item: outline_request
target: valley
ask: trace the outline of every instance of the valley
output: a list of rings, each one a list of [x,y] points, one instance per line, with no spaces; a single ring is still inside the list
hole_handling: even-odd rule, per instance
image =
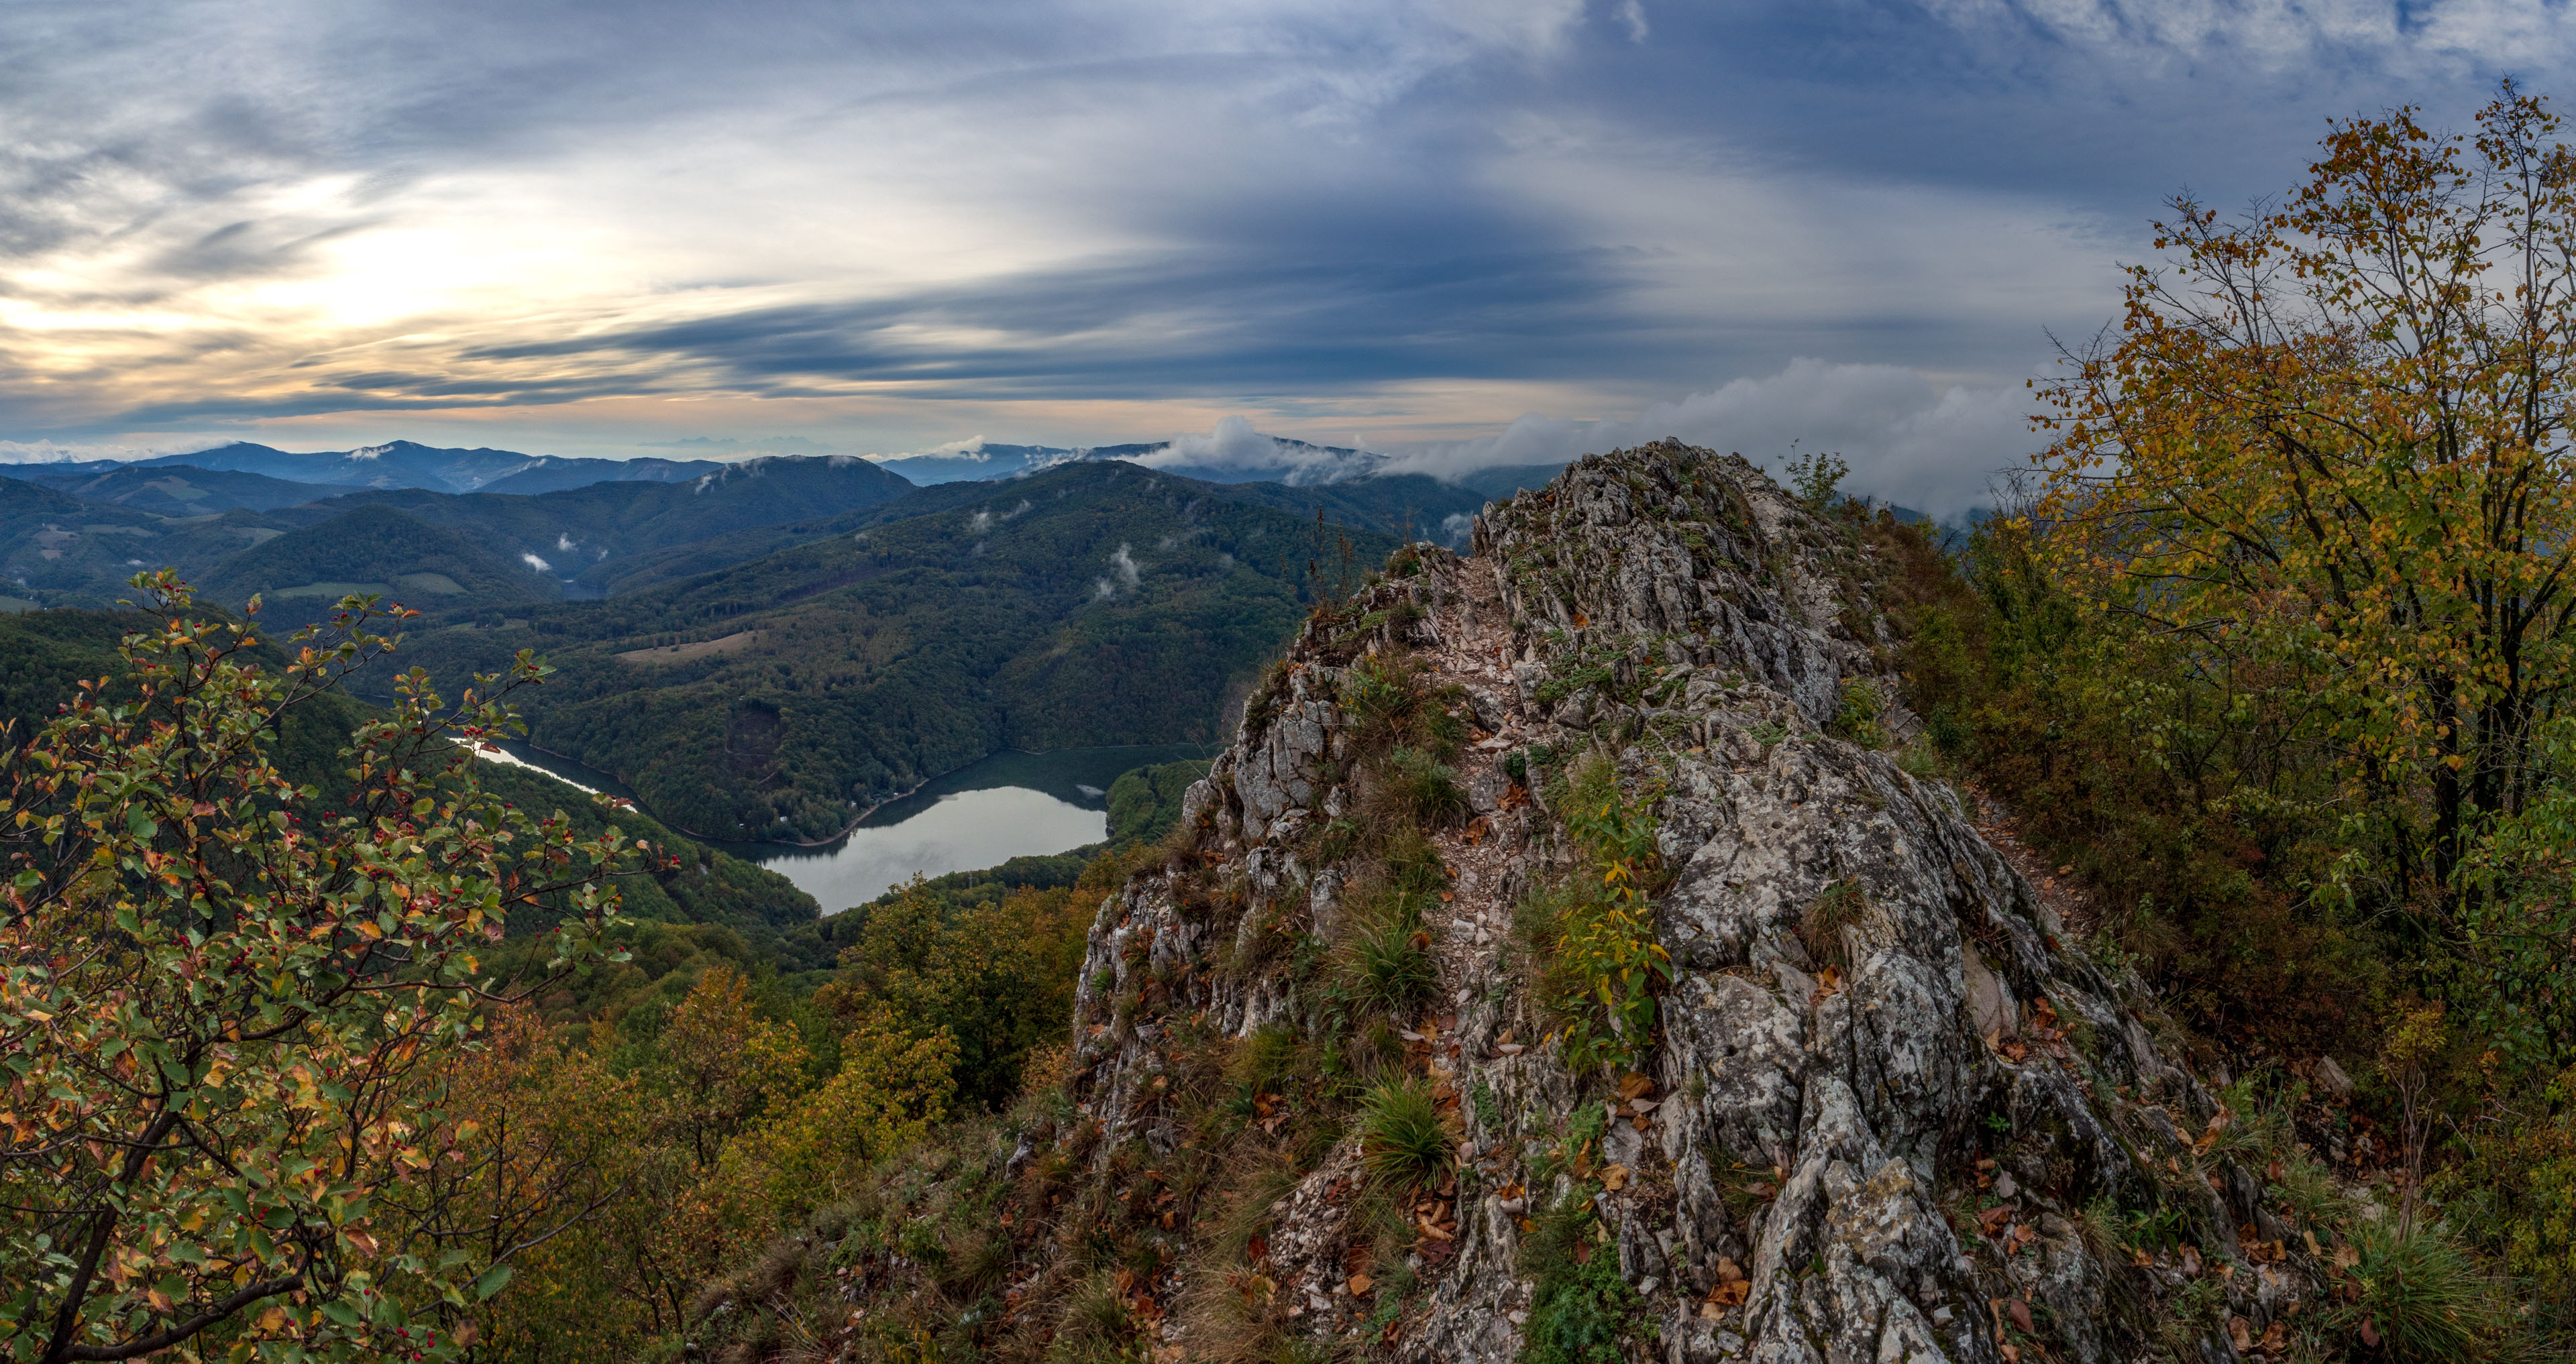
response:
[[[132,595],[124,580],[148,567],[172,566],[214,607],[238,611],[256,596],[272,631],[325,618],[344,595],[374,594],[410,610],[399,659],[446,680],[502,669],[523,648],[544,655],[555,671],[528,704],[532,743],[608,773],[673,827],[726,842],[808,844],[839,838],[877,804],[1001,752],[1216,742],[1255,670],[1313,602],[1346,587],[1404,538],[1452,538],[1486,494],[1418,474],[1390,474],[1366,452],[1280,441],[1274,466],[1198,469],[1223,483],[1141,466],[1130,459],[1171,460],[1166,446],[991,447],[929,462],[814,455],[616,462],[394,443],[302,454],[246,443],[121,465],[0,467],[0,591],[35,608],[106,608]],[[390,670],[352,680],[367,700],[391,700]]]

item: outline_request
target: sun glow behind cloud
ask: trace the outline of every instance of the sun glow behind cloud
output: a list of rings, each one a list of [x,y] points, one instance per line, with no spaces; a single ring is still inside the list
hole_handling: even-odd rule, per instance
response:
[[[1981,442],[2019,447],[2003,413],[2060,332],[2099,325],[2156,196],[2187,180],[2233,194],[2285,184],[2316,119],[2412,97],[2456,107],[2503,61],[2563,66],[2568,27],[2558,10],[2506,3],[2391,6],[1864,0],[1694,8],[1549,0],[1013,6],[972,12],[899,0],[859,12],[780,12],[753,23],[684,5],[32,5],[0,50],[28,79],[0,100],[21,132],[0,162],[0,438],[140,447],[195,432],[336,445],[406,436],[615,453],[691,435],[791,436],[849,450],[924,449],[969,431],[1065,445],[1220,430],[1220,422],[1440,459],[1648,430],[1654,416],[1783,442],[1835,415],[1780,386],[1851,395],[1878,426],[1831,439],[1955,481]]]

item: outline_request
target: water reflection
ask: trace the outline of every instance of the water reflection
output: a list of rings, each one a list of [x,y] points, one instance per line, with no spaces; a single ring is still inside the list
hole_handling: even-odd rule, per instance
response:
[[[827,915],[864,903],[917,872],[931,876],[995,866],[1017,856],[1058,854],[1106,837],[1106,790],[1118,775],[1137,767],[1213,755],[1213,746],[1161,745],[1064,750],[1040,754],[1005,752],[934,780],[910,795],[880,807],[848,834],[828,845],[808,848],[765,843],[710,842],[734,855],[764,865],[815,897]],[[485,758],[540,769],[583,789],[633,799],[632,792],[607,774],[514,741]]]
[[[1018,787],[1000,787],[940,796],[897,825],[857,828],[833,845],[821,848],[784,848],[773,845],[727,845],[727,850],[779,872],[815,898],[828,915],[869,901],[917,871],[930,875],[992,866],[1019,855],[1058,853],[1103,839],[1107,820],[1105,810],[1087,809],[1039,791]]]
[[[767,844],[719,844],[729,852],[764,865],[813,895],[827,915],[864,903],[917,872],[931,876],[990,867],[1019,856],[1057,854],[1106,837],[1106,788],[1121,774],[1136,767],[1211,756],[1215,749],[1194,744],[1065,750],[1040,754],[1005,752],[932,781],[913,794],[882,806],[842,839],[817,849]]]

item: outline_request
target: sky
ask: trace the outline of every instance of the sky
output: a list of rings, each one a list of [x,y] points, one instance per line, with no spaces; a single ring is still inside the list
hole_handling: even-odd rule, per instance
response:
[[[0,460],[172,452],[232,439],[328,450],[395,439],[613,457],[813,449],[899,455],[975,441],[1084,445],[1250,430],[1382,451],[1429,472],[1549,460],[1670,434],[1776,463],[1791,451],[1842,451],[1858,488],[1939,513],[1966,505],[2033,448],[2030,381],[2116,314],[2120,262],[2151,259],[2149,223],[2178,189],[2230,206],[2296,183],[2327,120],[2409,103],[2459,127],[2508,72],[2547,95],[2576,58],[2576,20],[2562,0],[2136,0],[1042,0],[680,3],[17,0],[0,51]]]

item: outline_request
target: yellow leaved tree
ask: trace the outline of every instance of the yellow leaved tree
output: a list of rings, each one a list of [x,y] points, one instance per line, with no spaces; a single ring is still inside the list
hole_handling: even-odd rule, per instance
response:
[[[2535,733],[2565,696],[2576,634],[2576,466],[2568,449],[2576,354],[2576,160],[2557,140],[2559,118],[2507,82],[2466,136],[2427,132],[2411,108],[2333,125],[2306,185],[2233,221],[2184,196],[2156,237],[2169,262],[2129,270],[2124,320],[2048,388],[2047,492],[2035,515],[2062,581],[2213,672],[2257,656],[2305,690],[2313,742],[2343,775],[2353,843],[2375,845],[2380,857],[2348,859],[2347,873],[2375,872],[2391,898],[2448,911],[2459,866],[2490,817],[2516,810],[2533,788]]]

